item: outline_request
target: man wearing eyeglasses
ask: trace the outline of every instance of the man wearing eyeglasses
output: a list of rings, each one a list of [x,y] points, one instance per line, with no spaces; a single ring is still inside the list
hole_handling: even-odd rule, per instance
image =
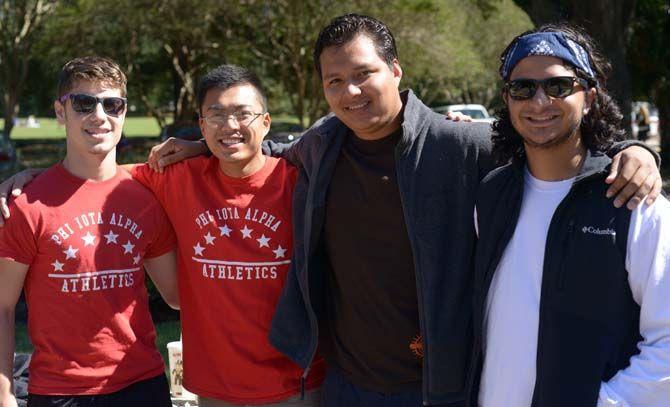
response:
[[[183,337],[184,387],[199,396],[200,407],[213,407],[237,405],[318,406],[320,395],[318,389],[323,379],[323,360],[314,359],[312,373],[301,382],[302,370],[296,364],[273,348],[267,338],[271,320],[290,265],[293,242],[291,210],[297,170],[282,159],[263,156],[260,145],[270,129],[271,119],[264,90],[260,81],[251,71],[235,65],[222,65],[207,73],[198,83],[197,100],[200,117],[200,128],[212,155],[184,161],[157,174],[145,164],[132,168],[133,177],[148,187],[163,205],[178,235],[179,257],[179,283]],[[301,400],[301,384],[306,391],[305,398]]]
[[[515,38],[503,53],[500,74],[505,83],[503,96],[506,106],[493,126],[493,151],[513,162],[492,172],[482,182],[475,207],[479,239],[476,253],[474,382],[471,392],[471,404],[482,407],[525,406],[549,407],[570,406],[667,406],[670,395],[670,313],[667,302],[670,297],[670,204],[662,195],[652,204],[645,203],[632,211],[614,207],[605,196],[604,182],[612,162],[603,152],[624,135],[619,108],[605,90],[609,63],[601,57],[588,35],[568,26],[546,26]]]
[[[126,77],[115,62],[103,58],[87,57],[72,60],[63,67],[59,77],[58,98],[54,103],[57,120],[66,130],[66,153],[64,159],[41,174],[9,206],[11,217],[0,234],[0,407],[16,407],[17,402],[12,394],[12,357],[14,349],[14,308],[24,288],[28,307],[28,330],[34,349],[30,365],[29,407],[85,406],[171,407],[164,364],[155,344],[156,335],[149,311],[144,272],[144,267],[166,302],[175,308],[179,305],[176,281],[175,237],[166,215],[153,195],[116,165],[116,146],[120,138],[126,112]]]

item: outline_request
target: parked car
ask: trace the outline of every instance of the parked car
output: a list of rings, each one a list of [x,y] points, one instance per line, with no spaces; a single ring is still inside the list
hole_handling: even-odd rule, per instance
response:
[[[306,129],[303,129],[300,125],[277,121],[272,123],[271,128],[269,133],[266,137],[266,140],[271,140],[278,143],[288,143],[292,142],[302,135],[302,132]]]
[[[454,105],[448,105],[433,107],[433,110],[439,113],[445,114],[449,112],[459,112],[466,115],[471,117],[474,122],[483,122],[492,123],[494,120],[494,118],[490,116],[487,110],[484,106],[477,104],[456,104]]]

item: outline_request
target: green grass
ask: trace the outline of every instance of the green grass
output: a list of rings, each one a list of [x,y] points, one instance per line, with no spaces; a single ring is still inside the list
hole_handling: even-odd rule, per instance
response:
[[[64,127],[58,124],[55,118],[50,118],[42,117],[36,119],[40,126],[39,128],[30,128],[15,126],[11,134],[12,140],[49,139],[65,139],[65,131]],[[125,121],[124,130],[125,137],[157,137],[160,133],[160,129],[155,119],[148,117],[127,117]],[[0,119],[0,128],[4,128],[4,120]]]
[[[12,131],[11,140],[55,139],[65,139],[65,131],[64,127],[58,124],[55,118],[47,117],[35,118],[40,125],[40,128],[30,128],[15,126]],[[158,137],[161,130],[154,118],[148,117],[127,117],[125,121],[124,130],[125,136],[129,138],[140,137]],[[281,131],[299,122],[296,117],[288,115],[278,115],[273,117],[274,127],[275,131]],[[0,129],[4,127],[4,120],[0,118]],[[173,120],[169,119],[168,124]],[[20,119],[25,121],[25,118]]]
[[[180,337],[180,322],[178,321],[156,323],[157,338],[156,345],[164,360],[167,369],[168,364],[167,343],[174,341],[178,341]],[[33,347],[28,338],[27,327],[25,324],[17,324],[15,332],[15,348],[17,353],[32,353]]]

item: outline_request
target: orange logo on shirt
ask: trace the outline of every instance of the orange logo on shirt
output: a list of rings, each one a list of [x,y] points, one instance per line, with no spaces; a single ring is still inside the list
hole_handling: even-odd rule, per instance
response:
[[[416,335],[418,336],[414,337],[410,343],[409,348],[415,356],[422,359],[424,355],[424,353],[423,340],[422,335]]]

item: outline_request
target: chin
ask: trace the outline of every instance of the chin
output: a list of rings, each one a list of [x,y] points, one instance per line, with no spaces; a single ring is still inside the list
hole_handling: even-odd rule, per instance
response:
[[[554,134],[550,136],[538,137],[523,137],[524,143],[527,147],[538,149],[547,149],[555,147],[564,144],[570,137],[570,133],[563,135],[558,135]]]
[[[239,153],[231,153],[233,154],[220,152],[218,154],[214,154],[218,159],[224,162],[229,163],[235,163],[240,162],[245,160],[245,156]]]

